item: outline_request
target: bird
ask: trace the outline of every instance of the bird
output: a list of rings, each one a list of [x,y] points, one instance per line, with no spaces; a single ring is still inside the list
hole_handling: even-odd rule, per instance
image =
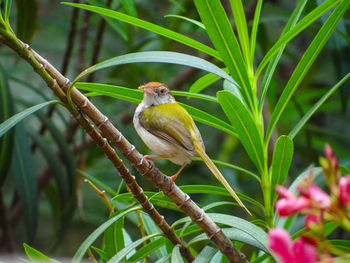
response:
[[[242,207],[251,215],[250,211],[245,206],[218,169],[205,152],[205,147],[200,133],[195,123],[189,113],[180,105],[176,101],[171,91],[166,84],[155,82],[150,82],[137,88],[143,92],[143,100],[136,108],[133,119],[133,123],[136,131],[145,144],[156,154],[154,155],[145,155],[144,158],[148,160],[154,165],[152,159],[162,158],[167,159],[176,164],[181,166],[179,170],[170,178],[174,182],[184,168],[193,158],[197,154],[204,162],[215,176],[228,191],[238,203]]]

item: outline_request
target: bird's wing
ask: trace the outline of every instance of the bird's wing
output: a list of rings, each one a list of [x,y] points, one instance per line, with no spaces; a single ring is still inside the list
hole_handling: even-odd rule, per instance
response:
[[[167,103],[147,108],[141,112],[139,120],[141,125],[149,132],[158,137],[168,142],[179,146],[190,152],[194,152],[193,134],[192,130],[196,134],[197,130],[195,130],[193,121],[189,114],[180,106],[176,103]]]

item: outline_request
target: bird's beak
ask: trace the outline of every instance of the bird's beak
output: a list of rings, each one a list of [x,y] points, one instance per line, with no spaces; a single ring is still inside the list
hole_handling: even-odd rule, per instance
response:
[[[155,96],[155,92],[153,91],[154,90],[144,85],[141,86],[137,88],[140,90],[141,90],[148,95],[153,96]]]

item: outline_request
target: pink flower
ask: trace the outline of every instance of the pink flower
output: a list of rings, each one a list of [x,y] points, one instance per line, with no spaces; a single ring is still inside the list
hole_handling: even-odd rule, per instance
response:
[[[316,224],[316,225],[320,223],[320,217],[318,215],[312,214],[308,214],[305,219],[305,226],[307,230],[310,230],[310,228],[312,224]]]
[[[312,202],[312,206],[317,208],[324,209],[329,208],[331,204],[331,200],[330,196],[316,185],[312,183],[308,185],[304,183],[301,183],[297,188],[300,193],[306,198],[311,200]]]
[[[282,263],[315,263],[317,259],[316,250],[313,244],[311,244],[307,238],[302,237],[297,240],[293,243],[289,234],[286,230],[282,229],[271,229],[268,234],[268,241],[270,250],[274,252],[278,257]]]
[[[326,159],[330,160],[330,161],[333,166],[333,167],[337,168],[338,166],[338,161],[332,149],[329,144],[326,144],[324,148],[325,155]]]
[[[344,205],[348,203],[350,203],[350,175],[346,176],[342,176],[339,180],[339,200],[342,205]]]
[[[308,207],[310,203],[308,199],[304,197],[297,198],[296,196],[295,196],[284,187],[282,186],[276,186],[276,190],[282,198],[277,201],[276,203],[276,207],[277,213],[281,216],[288,216],[296,213]]]

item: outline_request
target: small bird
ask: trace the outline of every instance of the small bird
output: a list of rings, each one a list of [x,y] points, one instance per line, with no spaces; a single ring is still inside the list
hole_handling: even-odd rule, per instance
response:
[[[164,158],[169,160],[178,165],[181,165],[180,169],[171,177],[171,181],[175,181],[177,177],[183,169],[191,160],[195,154],[199,155],[203,160],[210,170],[225,187],[239,204],[250,214],[251,214],[233,190],[215,165],[207,155],[205,151],[205,147],[201,135],[192,118],[186,110],[177,103],[169,88],[164,84],[157,82],[150,82],[137,88],[145,93],[142,101],[136,109],[133,120],[134,126],[138,134],[144,142],[156,155],[145,155],[146,159]]]

